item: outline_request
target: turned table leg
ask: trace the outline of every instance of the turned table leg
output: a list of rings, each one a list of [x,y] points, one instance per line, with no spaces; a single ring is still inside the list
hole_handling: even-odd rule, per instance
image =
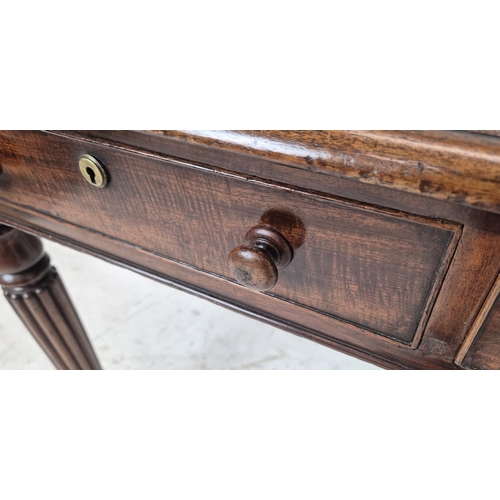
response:
[[[55,268],[50,265],[50,257],[44,252],[41,240],[37,237],[0,224],[0,284],[8,301],[49,358],[58,369],[100,369],[99,363],[88,338],[63,284]]]

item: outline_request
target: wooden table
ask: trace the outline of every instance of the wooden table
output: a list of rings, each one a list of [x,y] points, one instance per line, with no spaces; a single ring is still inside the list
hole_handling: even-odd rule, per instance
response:
[[[60,278],[44,252],[39,235],[207,299],[385,368],[470,369],[500,369],[500,139],[495,132],[227,131],[1,131],[0,144],[0,282],[10,303],[57,369],[99,369],[100,365]]]

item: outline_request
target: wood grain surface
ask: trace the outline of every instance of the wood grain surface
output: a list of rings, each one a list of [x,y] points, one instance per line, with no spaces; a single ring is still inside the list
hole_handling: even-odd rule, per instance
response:
[[[485,308],[485,301],[500,270],[500,219],[498,213],[499,139],[471,132],[242,132],[126,131],[79,131],[40,133],[0,131],[0,221],[57,241],[315,341],[386,368],[460,369],[464,368],[495,368],[500,355],[495,346],[496,302]],[[242,235],[256,224],[269,225],[284,235],[293,247],[294,257],[270,292],[258,293],[246,289],[233,281],[226,261],[229,251],[242,243]],[[77,173],[78,156],[84,153],[96,155],[110,172],[110,185],[97,190]],[[468,346],[462,367],[453,362],[461,346]],[[471,341],[480,313],[484,318]]]
[[[453,358],[470,330],[475,319],[497,275],[500,271],[500,235],[465,227],[451,264],[435,304],[419,349],[425,353],[430,359],[440,357],[449,359]]]
[[[186,265],[154,254],[94,232],[89,232],[79,227],[26,208],[0,201],[0,220],[94,256],[138,273],[144,276],[211,301],[215,303],[332,348],[385,368],[398,369],[408,368],[453,369],[459,368],[445,355],[413,350],[403,344],[397,343],[341,320],[332,318],[320,313],[278,298],[272,295],[252,292],[241,286],[219,277],[213,276]]]
[[[280,221],[299,220],[304,232],[300,239],[291,235],[297,224],[277,228],[295,246],[293,263],[281,272],[279,281],[272,291],[275,296],[349,322],[399,342],[416,346],[459,234],[459,226],[319,196],[186,163],[170,161],[78,140],[62,138],[40,133],[2,133],[5,153],[1,157],[5,172],[0,181],[1,197],[17,204],[29,206],[52,216],[227,279],[232,279],[226,256],[241,243],[243,234],[271,212]],[[94,189],[79,173],[78,159],[82,153],[92,154],[105,165],[111,180],[105,189]]]
[[[474,323],[469,333],[457,355],[455,362],[467,368],[474,369],[500,369],[500,274],[499,274]]]
[[[438,219],[452,220],[472,228],[500,233],[500,218],[497,213],[479,209],[463,203],[456,203],[432,196],[425,196],[418,192],[411,192],[382,184],[361,182],[359,177],[337,175],[325,170],[309,169],[292,164],[274,161],[267,156],[247,153],[207,143],[180,140],[166,135],[135,131],[67,131],[63,132],[50,132],[60,135],[86,139],[100,144],[104,143],[126,150],[131,146],[148,154],[164,156],[186,160],[215,169],[223,169],[241,174],[249,178],[258,178],[309,191],[332,195],[337,197]],[[474,138],[480,142],[474,145],[480,152],[484,147],[483,142],[498,144],[499,139],[470,133],[455,133],[450,134],[461,137],[464,148]],[[426,161],[426,148],[416,151],[421,161]],[[398,167],[401,175],[406,176],[404,161]],[[403,152],[407,145],[401,144]],[[349,152],[349,145],[344,152]]]
[[[139,145],[161,148],[161,139],[177,140],[186,150],[193,146],[204,146],[220,152],[233,152],[252,156],[257,159],[269,159],[275,163],[290,165],[300,169],[356,181],[360,183],[379,186],[400,192],[408,192],[429,198],[500,213],[500,142],[498,138],[466,132],[420,131],[220,131],[143,131],[142,135],[131,133],[94,131],[86,133],[91,136],[127,141]]]

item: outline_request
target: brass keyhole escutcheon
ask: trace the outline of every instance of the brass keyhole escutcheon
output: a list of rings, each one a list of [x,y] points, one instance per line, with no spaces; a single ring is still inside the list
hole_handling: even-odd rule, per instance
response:
[[[95,158],[87,154],[83,154],[79,160],[79,168],[81,173],[85,180],[94,186],[100,188],[104,188],[108,182],[108,177],[106,171],[100,162]]]

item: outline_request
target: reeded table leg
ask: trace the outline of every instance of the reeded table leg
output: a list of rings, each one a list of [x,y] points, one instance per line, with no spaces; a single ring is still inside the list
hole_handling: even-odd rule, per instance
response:
[[[25,325],[50,359],[58,369],[100,369],[99,363],[87,336],[56,269],[50,265],[50,257],[44,252],[41,240],[37,237],[0,224],[0,283],[8,300]]]

